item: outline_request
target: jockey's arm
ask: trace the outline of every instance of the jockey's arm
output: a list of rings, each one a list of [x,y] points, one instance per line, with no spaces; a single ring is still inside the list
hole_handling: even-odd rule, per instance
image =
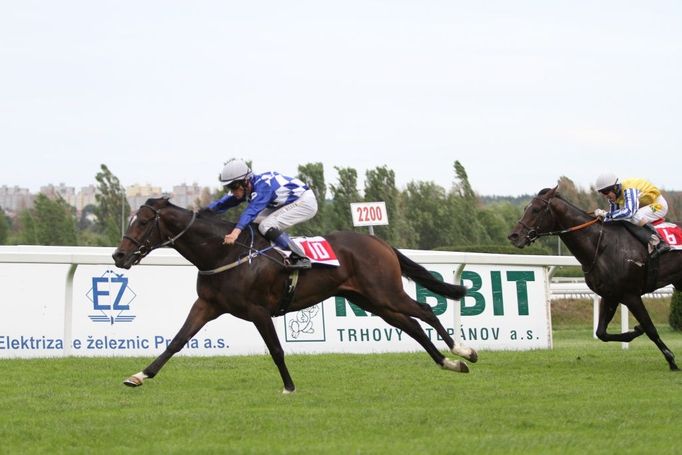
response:
[[[609,218],[613,220],[626,220],[632,217],[636,213],[639,208],[639,191],[635,188],[629,188],[623,190],[624,203],[622,208],[613,211],[613,205]]]
[[[239,199],[230,194],[227,194],[216,200],[215,200],[208,204],[207,208],[214,212],[219,214],[226,212],[229,208],[234,207],[240,204],[244,199]]]

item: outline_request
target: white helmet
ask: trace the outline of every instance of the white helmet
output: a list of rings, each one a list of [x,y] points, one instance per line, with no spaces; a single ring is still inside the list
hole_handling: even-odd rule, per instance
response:
[[[223,169],[219,175],[219,179],[223,186],[226,186],[236,181],[240,181],[245,180],[251,177],[252,171],[244,161],[240,159],[232,159],[224,164]]]
[[[601,191],[615,187],[619,183],[619,179],[615,174],[611,173],[604,173],[599,176],[596,181],[595,186],[597,191]]]

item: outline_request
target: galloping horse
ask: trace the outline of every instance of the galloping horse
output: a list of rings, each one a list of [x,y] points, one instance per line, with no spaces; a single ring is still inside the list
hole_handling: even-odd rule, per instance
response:
[[[301,271],[294,297],[284,309],[280,304],[289,275],[278,253],[269,248],[269,243],[254,229],[245,229],[233,246],[222,245],[224,236],[234,226],[205,210],[196,213],[173,205],[166,198],[150,199],[140,207],[113,255],[116,266],[127,269],[137,264],[151,251],[161,246],[171,246],[199,269],[197,284],[198,299],[194,303],[183,325],[163,353],[142,371],[128,378],[124,383],[130,386],[140,386],[146,378],[153,378],[168,360],[176,353],[208,322],[225,313],[253,322],[266,344],[283,380],[284,393],[294,392],[295,387],[284,361],[284,354],[272,320],[273,316],[310,307],[332,296],[342,296],[413,337],[442,368],[457,372],[469,372],[466,362],[448,359],[436,348],[414,317],[432,326],[446,343],[451,352],[473,362],[477,361],[477,353],[472,349],[457,345],[437,318],[428,304],[417,303],[404,292],[401,275],[408,277],[430,290],[451,299],[461,299],[466,293],[466,287],[444,283],[436,279],[424,268],[378,238],[351,232],[338,232],[326,236],[341,263],[339,267],[323,266]]]
[[[558,235],[582,266],[586,284],[600,297],[599,318],[596,334],[599,339],[606,342],[611,341],[629,342],[644,333],[653,341],[663,354],[671,370],[678,370],[673,354],[661,339],[641,299],[641,295],[672,283],[678,290],[682,289],[682,254],[673,251],[663,254],[660,258],[658,276],[653,288],[647,290],[647,248],[628,232],[621,222],[604,223],[562,198],[556,188],[544,189],[529,203],[522,217],[508,237],[512,244],[520,248],[529,245],[539,237],[549,235]],[[618,334],[607,334],[607,326],[612,319],[619,303],[625,305],[639,323],[633,330]]]

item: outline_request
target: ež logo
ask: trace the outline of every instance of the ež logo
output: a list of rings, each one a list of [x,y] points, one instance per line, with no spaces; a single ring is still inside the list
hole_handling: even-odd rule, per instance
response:
[[[93,304],[93,309],[98,313],[87,316],[94,322],[100,322],[113,324],[116,322],[131,322],[135,319],[135,315],[125,314],[130,311],[130,303],[135,299],[136,295],[128,285],[128,278],[116,273],[111,270],[107,270],[101,277],[92,277],[92,288],[85,294]]]

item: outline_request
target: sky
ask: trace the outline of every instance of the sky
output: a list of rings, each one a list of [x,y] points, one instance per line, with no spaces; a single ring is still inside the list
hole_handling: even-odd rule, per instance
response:
[[[453,0],[233,1],[229,0],[167,1],[38,1],[0,0],[0,185],[25,187],[35,191],[49,183],[80,187],[94,183],[102,162],[126,185],[150,183],[167,191],[183,182],[218,188],[218,175],[224,162],[234,156],[252,161],[255,173],[274,170],[294,176],[299,165],[322,162],[327,185],[337,183],[337,168],[356,168],[362,188],[366,171],[382,166],[393,169],[399,189],[412,181],[431,181],[449,189],[455,181],[453,162],[462,162],[474,190],[482,195],[523,195],[551,186],[563,175],[587,190],[600,173],[612,172],[622,177],[644,177],[666,190],[682,190],[682,1],[467,1]]]

